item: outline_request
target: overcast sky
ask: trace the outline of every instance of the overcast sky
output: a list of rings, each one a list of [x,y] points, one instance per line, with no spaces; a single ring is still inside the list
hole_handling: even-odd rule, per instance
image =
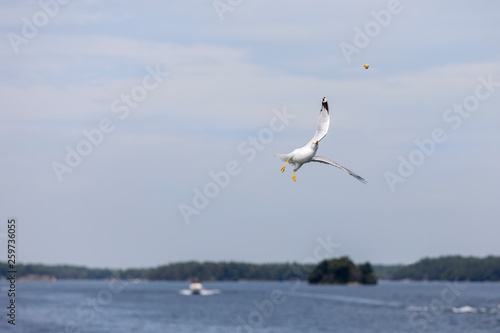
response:
[[[348,254],[355,262],[392,263],[413,263],[423,257],[455,254],[479,256],[500,255],[499,154],[500,130],[500,27],[498,2],[432,1],[240,1],[84,1],[4,1],[0,6],[1,191],[2,245],[0,260],[6,260],[5,239],[8,218],[17,217],[17,259],[23,263],[70,264],[112,268],[147,267],[188,260],[264,262],[309,261]],[[320,143],[318,153],[350,168],[369,182],[365,185],[336,168],[318,163],[303,165],[293,182],[291,165],[281,174],[283,163],[272,154],[289,152],[312,139],[323,96],[329,99],[332,120],[329,133]],[[336,249],[319,247],[326,242],[338,244]]]

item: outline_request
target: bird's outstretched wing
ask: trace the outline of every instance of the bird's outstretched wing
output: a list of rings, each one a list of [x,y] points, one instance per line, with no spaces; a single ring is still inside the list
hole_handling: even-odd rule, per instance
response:
[[[314,156],[311,161],[323,163],[332,165],[343,170],[351,175],[361,182],[366,184],[367,182],[366,180],[350,170],[342,166],[337,163],[330,160],[324,157],[318,156]]]
[[[326,97],[324,97],[322,102],[322,106],[319,114],[317,128],[314,137],[310,140],[309,144],[322,140],[326,135],[328,131],[330,122],[330,119],[328,103]]]

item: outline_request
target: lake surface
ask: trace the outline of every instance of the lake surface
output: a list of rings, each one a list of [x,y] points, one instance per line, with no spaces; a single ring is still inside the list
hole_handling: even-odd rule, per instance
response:
[[[0,282],[1,294],[0,299],[2,311],[0,326],[0,332],[23,332],[28,333],[59,332],[171,332],[175,333],[190,332],[287,332],[459,332],[500,332],[500,283],[382,282],[375,286],[312,286],[305,283],[287,282],[205,282],[204,287],[208,290],[205,295],[198,296],[187,293],[188,282],[76,281],[51,282],[33,281],[17,281],[16,326],[8,325],[7,308],[8,302],[6,281]]]

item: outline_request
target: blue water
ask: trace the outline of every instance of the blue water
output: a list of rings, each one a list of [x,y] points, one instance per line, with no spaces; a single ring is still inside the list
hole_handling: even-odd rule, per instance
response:
[[[500,283],[424,283],[382,282],[375,286],[312,286],[305,283],[285,282],[204,282],[208,295],[201,296],[187,295],[188,282],[64,281],[51,282],[31,281],[17,281],[16,316],[16,326],[7,323],[7,283],[1,281],[1,313],[0,332],[23,332],[28,333],[59,332],[215,332],[287,332],[500,332]]]

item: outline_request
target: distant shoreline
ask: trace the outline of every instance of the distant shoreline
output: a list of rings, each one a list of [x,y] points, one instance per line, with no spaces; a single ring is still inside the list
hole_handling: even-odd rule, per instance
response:
[[[88,268],[83,266],[67,265],[17,264],[18,279],[30,279],[35,280],[39,278],[45,280],[77,280],[84,279],[97,280],[112,279],[131,280],[135,279],[153,281],[186,281],[194,278],[198,278],[203,281],[273,281],[300,280],[307,281],[310,273],[317,266],[311,264],[303,265],[295,263],[256,264],[237,262],[203,262],[189,261],[164,265],[153,268],[107,269],[99,268]],[[377,278],[382,281],[452,281],[493,282],[500,281],[500,256],[490,256],[483,258],[455,256],[445,256],[436,258],[425,258],[413,264],[407,265],[373,265],[373,270]],[[7,276],[7,262],[0,262],[0,276]]]

